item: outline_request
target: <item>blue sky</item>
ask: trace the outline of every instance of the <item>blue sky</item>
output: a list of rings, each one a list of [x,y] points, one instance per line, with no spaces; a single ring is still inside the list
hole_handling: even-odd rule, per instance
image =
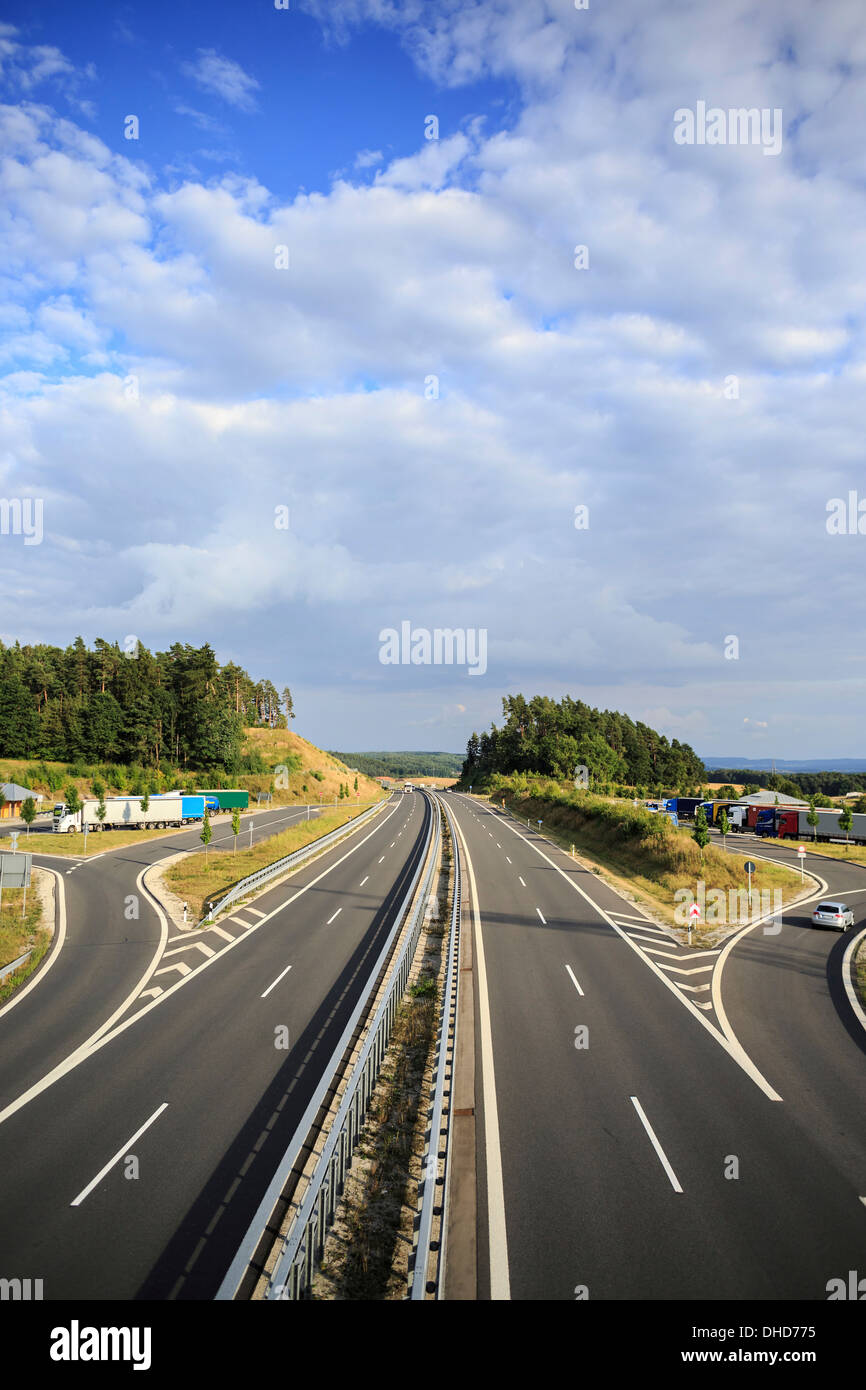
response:
[[[862,756],[866,472],[862,459],[863,336],[866,22],[843,0],[815,7],[622,2],[580,11],[561,0],[296,0],[288,13],[261,5],[6,7],[0,34],[0,244],[0,497],[44,499],[43,543],[0,533],[0,638],[24,641],[138,637],[152,647],[199,640],[294,692],[300,732],[329,747],[463,747],[470,732],[490,725],[505,692],[565,694],[626,711],[713,756]],[[487,667],[382,664],[380,632],[402,624],[487,632]],[[677,111],[719,110],[724,140],[677,143]],[[738,109],[779,114],[780,147],[735,138]],[[854,524],[828,530],[828,508],[853,494]],[[139,139],[123,138],[128,115],[138,118]]]

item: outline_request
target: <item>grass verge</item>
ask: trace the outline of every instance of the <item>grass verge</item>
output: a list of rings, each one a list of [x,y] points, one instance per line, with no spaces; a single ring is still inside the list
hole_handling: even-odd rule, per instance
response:
[[[298,823],[272,837],[253,845],[251,849],[238,849],[228,852],[205,853],[204,848],[189,853],[166,871],[165,880],[169,888],[188,904],[191,916],[195,921],[202,916],[204,902],[219,899],[239,880],[271,864],[357,817],[359,813],[354,806],[329,809],[319,816]]]
[[[500,805],[504,790],[509,811],[533,825],[542,820],[542,833],[568,852],[572,846],[590,867],[604,872],[612,885],[645,908],[655,918],[686,936],[676,893],[687,890],[698,897],[698,883],[703,882],[706,896],[714,889],[725,893],[725,902],[717,912],[709,911],[693,930],[692,942],[696,945],[713,945],[720,935],[750,919],[743,915],[747,879],[742,866],[748,855],[732,855],[710,843],[702,852],[690,836],[679,834],[667,820],[625,803],[617,803],[576,791],[563,791],[556,783],[542,784],[537,788],[500,786],[492,800]],[[759,891],[780,891],[782,905],[799,896],[802,890],[799,872],[757,859],[758,870],[752,877],[753,901]]]
[[[438,884],[437,913],[426,922],[423,953],[418,971],[397,1014],[388,1049],[335,1221],[326,1243],[323,1263],[314,1281],[313,1296],[315,1300],[402,1300],[406,1298],[409,1257],[413,1248],[418,1188],[420,1183],[439,1014],[439,998],[446,966],[445,939],[450,919],[450,845],[446,835]]]
[[[8,999],[38,966],[51,944],[51,933],[43,923],[43,909],[41,896],[34,882],[27,891],[26,910],[22,916],[24,889],[4,889],[0,909],[0,965],[10,963],[32,947],[30,956],[17,970],[0,982],[0,1004]]]

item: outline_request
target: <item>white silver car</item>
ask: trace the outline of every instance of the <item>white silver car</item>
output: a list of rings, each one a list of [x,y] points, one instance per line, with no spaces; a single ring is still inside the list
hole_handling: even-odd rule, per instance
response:
[[[812,914],[812,921],[814,925],[833,927],[843,932],[854,923],[854,915],[844,902],[834,902],[827,901],[818,904]]]

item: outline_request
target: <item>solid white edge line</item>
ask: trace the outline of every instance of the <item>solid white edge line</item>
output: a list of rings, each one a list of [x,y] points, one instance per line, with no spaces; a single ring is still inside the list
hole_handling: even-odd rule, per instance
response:
[[[144,1132],[148,1129],[167,1107],[168,1103],[164,1102],[136,1132],[117,1152],[91,1181],[69,1205],[74,1206],[80,1205],[108,1172],[123,1156],[129,1152],[132,1146]]]
[[[378,832],[393,810],[360,841],[314,879],[276,907],[258,923],[239,923],[247,929],[233,941],[174,984],[164,989],[159,995],[122,1022],[110,1033],[104,1032],[127,1006],[133,995],[127,996],[127,1002],[86,1042],[82,1044],[0,1112],[0,1124],[137,1022],[149,1012],[163,1003],[193,978],[223,959],[257,930],[323,879]],[[164,922],[164,915],[156,899],[143,881],[144,874],[159,864],[153,864],[142,870],[137,880],[154,904],[160,917]],[[158,952],[136,989],[141,989],[160,958]],[[164,925],[163,933],[166,940],[168,928]]]
[[[491,1301],[511,1300],[500,1136],[496,1093],[491,1020],[485,959],[477,888],[471,859],[463,830],[455,816],[472,892],[474,946],[478,978],[478,997],[481,1050],[481,1066],[487,1187],[488,1237]]]
[[[630,1096],[631,1100],[649,1137],[651,1142],[675,1192],[682,1193],[683,1190],[636,1096]]]
[[[263,993],[260,997],[265,998],[271,991],[284,977],[293,967],[289,964]]]
[[[852,938],[844,954],[842,967],[844,987],[851,1007],[862,1026],[866,1030],[866,1014],[857,998],[852,979],[854,956],[859,943],[866,934],[866,926]]]
[[[563,878],[599,915],[638,956],[674,996],[769,1098],[775,1101],[782,1100],[738,1042],[731,1043],[727,1037],[712,1025],[702,1012],[680,993],[675,982],[665,975],[653,961],[612,918],[609,913],[598,904],[558,865],[535,844],[530,841],[505,819],[506,827],[556,870]]]
[[[583,997],[584,993],[577,979],[574,974],[570,965],[566,964],[565,967],[579,995]]]
[[[49,951],[47,960],[23,988],[16,992],[12,997],[0,1010],[0,1017],[7,1013],[37,985],[45,977],[59,955],[65,942],[67,927],[66,921],[65,886],[62,882],[63,874],[52,868],[45,868],[46,872],[50,873],[55,877],[56,883],[59,923],[56,940]]]

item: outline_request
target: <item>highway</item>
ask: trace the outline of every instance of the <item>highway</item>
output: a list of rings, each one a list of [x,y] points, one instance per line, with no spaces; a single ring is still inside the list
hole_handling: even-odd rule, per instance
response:
[[[726,955],[678,946],[634,906],[535,833],[474,798],[452,795],[450,801],[465,840],[475,901],[476,1087],[478,1190],[478,1297],[502,1299],[823,1300],[829,1280],[866,1265],[866,1036],[829,983],[843,943],[794,921],[777,935],[738,945]],[[832,881],[855,874],[866,888],[866,871],[833,866]],[[482,1044],[489,1009],[492,1067]],[[865,893],[855,909],[859,928],[866,914]]]
[[[33,844],[33,865],[55,871],[61,921],[52,949],[53,960],[42,963],[32,989],[23,988],[0,1009],[0,1111],[95,1034],[121,1007],[152,964],[160,945],[163,927],[155,906],[140,881],[147,868],[180,851],[201,849],[200,828],[196,828],[112,849],[110,833],[92,836],[89,856],[40,855]],[[253,819],[253,843],[270,837],[306,816],[306,808],[281,808],[244,816],[241,844],[249,845],[248,822]],[[229,851],[234,839],[229,820],[214,822],[210,852]],[[132,896],[137,900],[138,919],[127,917]],[[27,848],[23,836],[18,848]]]
[[[45,1299],[212,1298],[359,995],[426,842],[430,812],[424,797],[396,797],[375,820],[261,897],[178,949],[190,968],[154,998],[132,998],[128,1009],[94,1046],[72,1057],[72,1068],[45,1088],[19,1097],[19,1107],[0,1122],[0,1223],[3,1270],[45,1279]],[[76,874],[84,905],[95,879]]]

